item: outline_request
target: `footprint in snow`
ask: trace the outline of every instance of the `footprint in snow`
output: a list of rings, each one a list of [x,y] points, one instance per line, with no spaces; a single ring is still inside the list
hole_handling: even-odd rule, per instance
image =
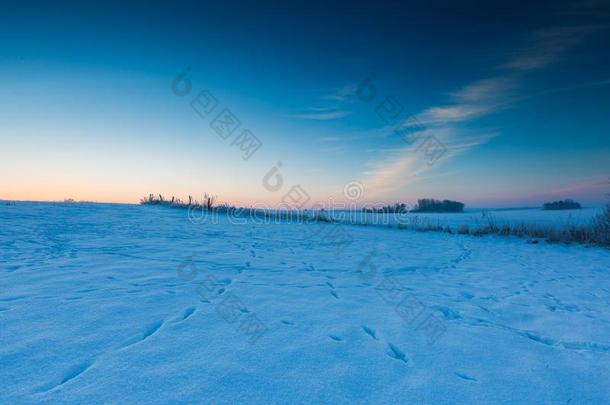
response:
[[[182,312],[179,317],[172,322],[173,323],[177,323],[182,322],[186,320],[194,314],[196,310],[196,307],[192,306],[191,306],[182,311]]]
[[[465,380],[477,382],[478,381],[477,379],[466,374],[461,372],[455,372],[455,375]]]
[[[93,365],[93,361],[83,361],[68,369],[67,373],[63,376],[61,380],[53,383],[49,383],[42,386],[35,391],[35,393],[43,393],[51,391],[56,389],[73,380],[85,372]]]
[[[443,317],[447,320],[450,320],[461,319],[461,315],[456,311],[450,308],[441,306],[434,306],[432,307],[442,313]]]
[[[92,366],[93,362],[86,361],[80,363],[73,367],[72,368],[64,377],[61,381],[59,385],[62,385],[74,379],[82,374],[88,369]]]
[[[163,320],[159,320],[150,324],[145,328],[144,333],[140,336],[135,337],[131,339],[126,342],[122,349],[125,349],[131,346],[144,341],[157,332],[164,324]]]
[[[363,325],[362,328],[365,333],[375,340],[379,340],[374,329],[370,328],[365,325]]]
[[[541,336],[531,332],[525,331],[519,332],[519,334],[531,340],[548,346],[552,346],[556,344],[557,342],[553,339]]]
[[[387,355],[397,360],[399,360],[405,363],[407,363],[407,361],[405,353],[403,352],[395,346],[389,342],[388,347]]]

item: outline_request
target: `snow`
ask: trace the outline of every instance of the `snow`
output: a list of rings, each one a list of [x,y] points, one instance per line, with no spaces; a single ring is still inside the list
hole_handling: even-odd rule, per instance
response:
[[[263,403],[536,403],[605,404],[610,398],[610,250],[542,243],[534,245],[516,238],[484,237],[412,232],[386,228],[328,224],[230,223],[226,216],[201,224],[190,223],[184,210],[127,205],[20,203],[0,207],[0,403],[146,402]]]
[[[461,213],[416,213],[412,212],[391,214],[369,213],[351,210],[336,210],[328,214],[334,219],[343,223],[381,225],[395,225],[399,223],[406,224],[413,222],[421,224],[438,225],[456,230],[463,225],[468,225],[475,228],[488,225],[490,220],[494,221],[499,226],[505,224],[515,226],[523,223],[538,226],[557,228],[589,224],[596,215],[602,211],[602,207],[588,207],[583,209],[546,211],[539,208],[501,209],[468,209]]]

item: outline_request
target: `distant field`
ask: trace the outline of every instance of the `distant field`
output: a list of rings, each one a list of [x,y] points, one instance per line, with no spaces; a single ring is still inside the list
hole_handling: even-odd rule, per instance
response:
[[[564,227],[570,225],[586,225],[601,211],[602,207],[592,207],[574,210],[566,210],[546,211],[539,208],[509,209],[468,209],[461,213],[411,213],[403,214],[369,213],[357,211],[334,211],[328,215],[341,222],[350,222],[383,225],[405,223],[416,221],[450,227],[456,229],[462,225],[477,226],[485,226],[491,218],[499,225],[504,224],[518,225],[522,223],[558,227]]]

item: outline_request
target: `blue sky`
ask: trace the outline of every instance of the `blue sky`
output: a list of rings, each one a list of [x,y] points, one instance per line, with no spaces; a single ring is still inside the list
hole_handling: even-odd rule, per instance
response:
[[[352,181],[364,185],[359,203],[411,201],[424,197],[459,199],[472,207],[532,206],[551,199],[574,198],[590,205],[601,204],[610,188],[610,93],[610,8],[607,1],[519,2],[385,2],[344,4],[329,2],[251,4],[231,1],[218,3],[91,3],[87,5],[16,2],[4,5],[0,18],[0,72],[2,120],[0,124],[0,198],[38,200],[75,199],[132,202],[151,192],[183,197],[211,191],[225,201],[241,204],[277,204],[291,187],[299,184],[311,198],[309,203],[346,200],[343,187]],[[227,107],[242,124],[230,138],[224,141],[210,126],[215,114]],[[218,110],[203,120],[189,103],[206,88],[218,101]],[[246,128],[263,143],[247,161],[233,141]],[[263,186],[262,179],[279,161],[284,187],[274,193]],[[172,81],[188,67],[192,91],[183,97],[172,93]],[[419,146],[430,138],[440,143],[444,152],[438,160],[430,159]],[[375,94],[371,101],[357,95],[369,84],[374,86]],[[397,134],[397,128],[411,134],[408,143]]]

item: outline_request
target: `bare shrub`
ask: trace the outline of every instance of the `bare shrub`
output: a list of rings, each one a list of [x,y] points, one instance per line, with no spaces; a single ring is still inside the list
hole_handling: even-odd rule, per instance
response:
[[[543,210],[564,210],[577,209],[581,209],[581,204],[575,201],[570,199],[563,200],[550,202],[543,204]]]
[[[504,225],[499,229],[498,234],[502,236],[509,236],[511,233],[511,227],[508,225]]]
[[[592,235],[592,239],[597,243],[604,246],[610,246],[610,203],[608,203],[600,214],[599,213],[593,222],[591,231]]]
[[[462,235],[469,234],[470,234],[470,229],[469,225],[462,225],[457,229],[457,233]]]
[[[441,201],[439,200],[428,198],[423,199],[419,199],[417,206],[412,212],[463,212],[465,204],[457,201],[445,200]]]

